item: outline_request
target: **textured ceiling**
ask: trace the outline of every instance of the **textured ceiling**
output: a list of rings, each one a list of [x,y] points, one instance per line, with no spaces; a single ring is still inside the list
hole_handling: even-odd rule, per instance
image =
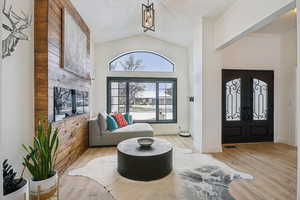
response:
[[[279,17],[273,21],[269,24],[257,31],[256,32],[256,33],[269,34],[282,34],[296,28],[297,26],[297,16],[295,10],[293,10]]]
[[[77,9],[91,29],[95,42],[104,42],[128,37],[144,33],[141,27],[141,4],[146,2],[146,0],[71,0]],[[156,32],[147,32],[146,34],[157,38],[181,45],[185,46],[189,45],[192,40],[193,24],[197,22],[202,17],[214,17],[223,12],[226,8],[232,4],[235,0],[153,0],[156,11]]]

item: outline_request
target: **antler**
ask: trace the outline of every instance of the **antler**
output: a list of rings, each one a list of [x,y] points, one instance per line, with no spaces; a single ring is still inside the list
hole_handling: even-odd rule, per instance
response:
[[[5,16],[6,16],[8,20],[9,20],[11,24],[13,29],[15,29],[17,24],[21,22],[26,22],[18,28],[21,30],[23,30],[31,26],[32,20],[32,16],[28,16],[22,11],[21,10],[23,17],[21,17],[12,10],[12,6],[9,7],[8,12],[6,9],[6,0],[4,0],[4,5],[2,11],[4,15]]]
[[[21,11],[23,16],[25,17],[21,17],[19,16],[14,12],[12,11],[13,16],[17,21],[18,19],[18,23],[22,21],[25,22],[25,23],[20,26],[19,29],[22,30],[23,30],[29,27],[30,25],[31,27],[32,20],[32,16],[30,16],[26,15],[23,11]]]
[[[6,11],[6,0],[4,0],[4,5],[2,11],[2,12],[7,18],[10,22],[12,26],[13,30],[15,28],[18,22],[14,22],[11,15],[13,11],[12,12],[12,7],[11,5],[8,11]]]

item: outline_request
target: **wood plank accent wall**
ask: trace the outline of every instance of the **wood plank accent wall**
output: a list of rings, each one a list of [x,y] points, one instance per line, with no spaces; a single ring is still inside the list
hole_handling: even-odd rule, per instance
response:
[[[34,52],[35,56],[34,60],[35,64],[34,70],[35,100],[35,125],[39,124],[38,123],[39,116],[44,116],[48,122],[48,0],[35,0],[35,14],[34,21],[35,19],[34,32],[34,38],[35,48]]]
[[[54,111],[54,87],[59,87],[75,89],[83,91],[89,91],[91,87],[90,81],[81,78],[63,69],[61,65],[63,59],[62,55],[63,51],[63,9],[66,8],[85,32],[88,38],[88,45],[90,42],[90,30],[69,0],[35,0],[35,102],[35,108],[36,124],[38,120],[38,116],[43,115],[46,117],[48,122],[53,122]],[[88,122],[89,114],[76,116],[69,119],[53,123],[54,128],[59,128],[60,132],[59,135],[60,143],[56,165],[56,169],[62,172],[74,162],[88,147]],[[87,49],[90,53],[90,44]]]

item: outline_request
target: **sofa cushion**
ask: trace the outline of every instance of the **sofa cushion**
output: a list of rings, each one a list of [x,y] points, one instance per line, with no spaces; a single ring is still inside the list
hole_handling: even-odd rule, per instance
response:
[[[113,131],[117,129],[118,129],[118,125],[114,118],[115,117],[113,117],[109,115],[107,117],[107,127],[109,131]]]
[[[102,132],[107,130],[108,129],[107,124],[107,116],[109,116],[105,113],[102,113],[102,112],[98,114],[98,118],[101,131]]]
[[[123,115],[124,114],[118,113],[116,114],[113,115],[113,116],[115,119],[117,123],[120,128],[123,127],[127,126],[128,124]]]
[[[110,133],[119,133],[123,134],[130,133],[153,133],[153,128],[149,125],[151,124],[143,123],[138,123],[130,125],[129,125],[125,127],[120,128],[113,131]]]

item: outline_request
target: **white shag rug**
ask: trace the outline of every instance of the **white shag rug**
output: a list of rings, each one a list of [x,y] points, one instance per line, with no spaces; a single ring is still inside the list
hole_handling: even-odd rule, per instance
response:
[[[114,199],[119,200],[200,200],[231,200],[235,199],[229,194],[229,186],[231,182],[237,179],[253,179],[252,175],[236,171],[224,163],[215,159],[211,156],[198,153],[194,153],[190,150],[186,149],[181,149],[175,148],[173,151],[173,170],[171,174],[161,179],[149,182],[135,181],[124,178],[117,171],[117,155],[100,157],[93,160],[83,167],[69,172],[69,175],[78,176],[84,176],[92,179],[98,182],[110,192]]]

